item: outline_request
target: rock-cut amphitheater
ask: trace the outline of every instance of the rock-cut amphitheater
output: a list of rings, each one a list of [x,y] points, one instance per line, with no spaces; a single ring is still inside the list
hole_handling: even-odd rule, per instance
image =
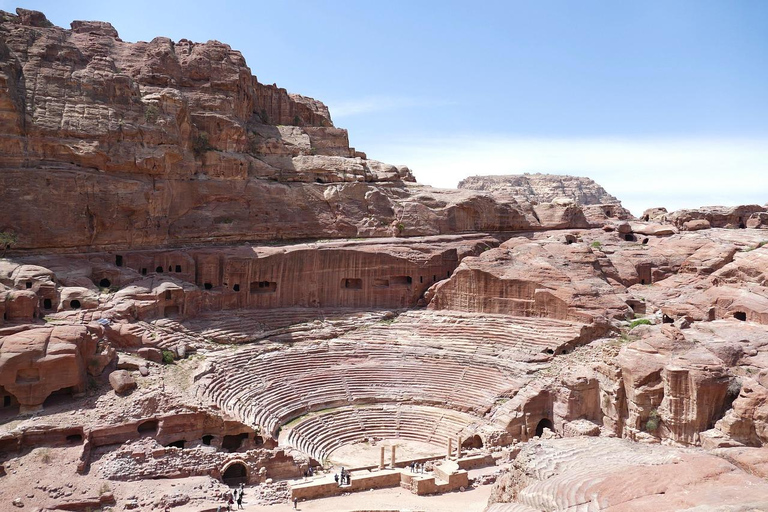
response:
[[[654,207],[635,219],[616,198],[588,178],[537,174],[469,177],[453,190],[419,186],[409,168],[375,161],[349,145],[347,130],[335,127],[324,103],[258,81],[239,52],[216,40],[203,43],[158,37],[148,42],[124,42],[109,22],[73,21],[69,28],[55,27],[41,12],[19,9],[0,17],[0,509],[48,511],[146,510],[225,511],[230,496],[248,510],[514,512],[553,511],[768,511],[768,266],[768,205],[704,208],[671,212]]]

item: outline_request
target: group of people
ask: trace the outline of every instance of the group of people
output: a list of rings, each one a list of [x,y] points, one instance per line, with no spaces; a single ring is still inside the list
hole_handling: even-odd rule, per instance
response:
[[[237,509],[243,509],[242,503],[243,499],[244,491],[244,484],[240,483],[239,489],[235,489],[234,493],[228,496],[225,510],[228,512],[232,511],[235,504],[237,504]],[[218,505],[217,512],[223,512],[222,507]]]
[[[336,483],[340,486],[347,485],[351,485],[351,474],[342,467],[341,470],[341,474],[334,474],[334,479]]]
[[[416,473],[425,473],[425,463],[420,464],[416,462],[411,462],[410,467],[411,472]]]

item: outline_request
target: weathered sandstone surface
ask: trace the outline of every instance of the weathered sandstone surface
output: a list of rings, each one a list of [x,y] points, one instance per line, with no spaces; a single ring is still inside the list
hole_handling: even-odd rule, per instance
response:
[[[685,209],[673,212],[667,216],[668,220],[679,228],[691,230],[696,229],[702,229],[706,221],[711,227],[732,228],[768,228],[768,207],[757,205],[741,205],[743,206],[727,207],[714,206],[695,209]]]
[[[722,458],[700,452],[634,444],[615,439],[578,438],[544,441],[529,444],[517,457],[512,471],[498,481],[490,501],[497,504],[488,507],[487,512],[497,512],[555,510],[605,510],[648,511],[671,510],[761,510],[768,507],[768,483],[763,479]]]
[[[420,495],[464,488],[469,494],[498,478],[488,510],[763,510],[768,503],[768,209],[759,205],[674,211],[653,207],[637,220],[600,186],[586,178],[537,175],[468,178],[457,191],[418,186],[408,168],[374,161],[352,148],[323,103],[257,81],[239,53],[220,42],[124,42],[108,22],[74,21],[70,29],[54,28],[40,12],[21,10],[0,14],[0,229],[5,245],[0,270],[0,508],[27,506],[48,510],[84,510],[113,505],[120,510],[215,510],[240,483],[262,504],[286,503],[292,495],[315,496],[394,485]],[[385,472],[354,454],[392,448],[398,452]],[[354,485],[339,489],[333,460],[352,470]],[[499,465],[470,480],[469,469]],[[328,473],[298,481],[311,467]]]
[[[125,43],[109,23],[74,21],[70,30],[52,26],[42,14],[20,9],[19,14],[0,14],[0,186],[5,196],[0,208],[0,230],[14,232],[19,239],[14,248],[57,251],[140,248],[214,242],[405,235],[428,235],[469,231],[512,231],[545,226],[555,217],[561,228],[577,213],[559,214],[559,205],[540,222],[527,204],[497,200],[480,192],[439,190],[415,185],[410,170],[371,160],[349,147],[347,131],[334,127],[327,108],[321,102],[261,83],[252,75],[241,54],[220,42],[195,43],[158,37],[149,42]]]
[[[529,202],[533,204],[548,203],[564,199],[569,199],[578,204],[589,205],[620,204],[619,200],[590,178],[536,173],[532,174],[492,176],[471,176],[459,182],[458,189],[480,190],[498,194],[510,195],[519,201]]]

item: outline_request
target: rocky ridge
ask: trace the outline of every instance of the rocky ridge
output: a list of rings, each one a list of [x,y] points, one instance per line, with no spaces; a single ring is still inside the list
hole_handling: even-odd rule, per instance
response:
[[[621,204],[619,200],[590,178],[564,175],[543,174],[539,173],[527,174],[519,175],[472,176],[460,181],[458,185],[458,189],[478,190],[500,195],[509,195],[520,201],[534,204],[568,200],[581,205]]]

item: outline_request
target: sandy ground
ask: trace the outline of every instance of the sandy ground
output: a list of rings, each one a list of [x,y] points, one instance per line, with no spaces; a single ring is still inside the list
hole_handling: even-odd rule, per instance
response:
[[[77,475],[76,470],[80,447],[34,448],[21,457],[6,461],[5,466],[8,474],[0,479],[0,510],[16,510],[11,504],[12,499],[21,498],[24,504],[23,510],[30,510],[61,500],[73,500],[97,497],[104,492],[112,492],[118,500],[117,510],[122,510],[126,499],[131,496],[146,498],[151,502],[167,501],[168,497],[181,494],[192,498],[188,504],[169,509],[175,512],[215,511],[218,504],[216,497],[228,488],[210,477],[191,477],[180,479],[147,480],[130,482],[110,481],[99,478],[96,468],[86,475]],[[350,512],[358,510],[402,510],[432,512],[483,512],[493,485],[485,485],[463,491],[433,496],[417,496],[404,489],[394,488],[347,494],[343,496],[300,502],[297,510],[324,512]],[[259,505],[255,502],[256,486],[248,486],[245,492],[244,509],[252,511],[279,512],[293,510],[293,504]],[[470,478],[499,469],[494,467],[470,471]]]
[[[308,501],[299,503],[297,510],[308,512],[350,512],[360,510],[407,510],[429,512],[482,512],[485,508],[492,489],[491,484],[462,492],[455,492],[432,496],[417,496],[402,488],[381,489],[335,497]],[[294,510],[292,504],[265,506],[248,505],[244,503],[244,510],[266,512],[285,512]],[[246,489],[246,499],[249,494]]]
[[[422,458],[444,455],[446,449],[422,442],[397,439],[384,439],[373,444],[364,442],[346,445],[334,451],[329,455],[329,459],[332,464],[339,467],[344,466],[349,468],[375,465],[379,465],[381,446],[385,447],[385,463],[389,464],[391,457],[391,446],[396,446],[396,459],[405,461]]]

